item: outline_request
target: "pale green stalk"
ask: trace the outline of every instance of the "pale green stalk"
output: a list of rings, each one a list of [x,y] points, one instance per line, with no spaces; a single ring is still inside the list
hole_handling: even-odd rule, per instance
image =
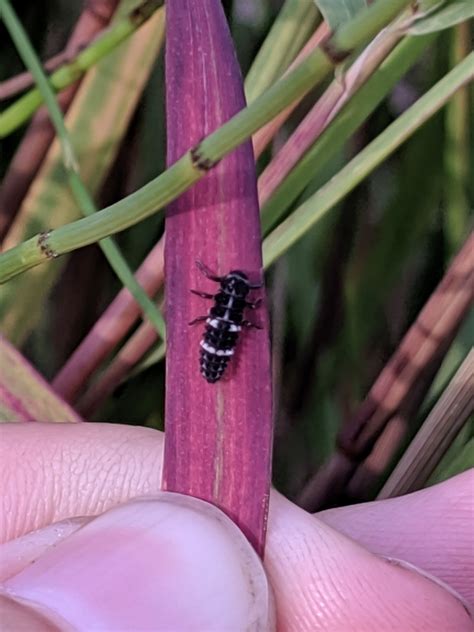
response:
[[[469,201],[467,192],[470,178],[469,141],[469,126],[470,114],[468,89],[464,89],[459,91],[450,103],[446,111],[446,141],[444,153],[445,163],[445,190],[446,210],[444,214],[447,246],[449,255],[455,254],[465,235],[469,219]],[[452,49],[450,53],[452,66],[460,60],[470,51],[470,24],[466,22],[456,26],[451,33]]]
[[[303,204],[287,219],[278,226],[265,240],[263,246],[264,266],[268,267],[297,241],[336,204],[392,153],[448,101],[457,90],[474,78],[474,53],[472,53],[460,63],[366,147],[323,187]]]
[[[363,86],[361,86],[348,102],[329,124],[281,182],[271,195],[264,201],[261,209],[262,231],[265,236],[274,228],[280,218],[301,195],[310,182],[317,180],[329,161],[389,93],[400,79],[419,58],[430,44],[434,41],[438,34],[432,33],[424,36],[414,37],[405,37],[381,64]]]
[[[79,174],[74,152],[64,120],[54,94],[29,39],[8,0],[0,0],[0,6],[2,10],[2,18],[15,44],[19,54],[35,80],[51,119],[62,147],[63,159],[71,189],[83,215],[90,216],[98,212],[93,199],[84,185]],[[153,302],[139,285],[114,241],[110,238],[100,240],[99,244],[114,271],[138,303],[147,317],[164,340],[165,334],[165,325],[163,317]]]
[[[198,149],[202,160],[212,165],[240,144],[295,100],[300,98],[319,82],[342,59],[356,48],[364,44],[395,17],[408,4],[410,0],[377,0],[348,24],[344,25],[314,51],[293,70],[280,80],[253,103],[200,143]],[[204,176],[207,170],[198,167],[191,152],[187,152],[183,157],[157,178],[141,189],[119,202],[91,216],[52,231],[43,245],[58,256],[97,241],[111,234],[122,231],[155,213]],[[40,263],[47,258],[36,236],[0,256],[0,282],[4,282],[15,275]]]
[[[463,472],[474,468],[474,443],[472,417],[471,421],[466,424],[453,443],[453,444],[439,464],[428,481],[426,486],[430,486],[451,478]]]
[[[264,266],[266,270],[332,208],[416,131],[448,101],[456,91],[474,78],[474,52],[436,84],[408,110],[403,114],[315,194],[303,204],[285,221],[264,240],[263,247]],[[142,363],[134,369],[137,373],[162,359],[163,350],[160,346]]]
[[[245,90],[247,102],[251,103],[279,78],[292,62],[314,28],[319,13],[313,0],[286,0],[272,26],[250,68],[245,79]]]
[[[49,78],[50,86],[57,92],[62,90],[74,83],[88,70],[130,36],[163,4],[163,0],[146,0],[129,14],[119,19],[99,37],[73,59],[51,74]],[[18,99],[0,114],[0,138],[5,137],[27,121],[43,102],[43,96],[38,88],[34,88]]]

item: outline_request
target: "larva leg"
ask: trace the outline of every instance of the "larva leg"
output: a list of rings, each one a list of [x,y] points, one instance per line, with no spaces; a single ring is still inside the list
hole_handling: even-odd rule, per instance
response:
[[[208,316],[206,315],[207,316],[203,316],[197,317],[188,323],[190,325],[197,324],[195,323],[201,322],[207,320]]]
[[[212,280],[219,283],[225,278],[223,277],[218,276],[209,269],[202,261],[198,260],[197,259],[196,264],[197,266],[203,275]]]

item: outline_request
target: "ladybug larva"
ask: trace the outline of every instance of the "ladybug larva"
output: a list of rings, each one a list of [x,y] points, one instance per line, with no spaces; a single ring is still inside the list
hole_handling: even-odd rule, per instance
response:
[[[229,361],[234,354],[236,344],[242,327],[262,329],[261,327],[243,318],[245,308],[255,309],[261,304],[261,298],[254,302],[247,301],[246,297],[251,290],[260,288],[263,284],[251,284],[246,274],[238,270],[230,271],[226,276],[218,276],[213,273],[202,262],[196,261],[197,265],[200,270],[207,278],[220,284],[220,289],[215,295],[195,290],[190,291],[201,297],[214,300],[214,304],[207,315],[198,317],[189,323],[191,325],[201,321],[207,321],[203,337],[200,343],[200,371],[208,383],[215,383],[221,378]]]

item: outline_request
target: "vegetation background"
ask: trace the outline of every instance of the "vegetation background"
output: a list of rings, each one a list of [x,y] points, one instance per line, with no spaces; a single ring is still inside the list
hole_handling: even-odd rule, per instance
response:
[[[413,376],[407,390],[411,395],[391,411],[376,439],[354,453],[350,475],[328,473],[328,464],[339,470],[337,458],[348,454],[341,430],[353,423],[368,392],[394,353],[468,237],[471,228],[474,187],[472,175],[472,87],[465,86],[398,149],[387,158],[269,268],[266,281],[271,305],[275,401],[274,482],[285,494],[313,507],[374,497],[434,407],[446,393],[458,368],[468,360],[474,323],[472,308],[464,307],[447,325],[433,357]],[[89,71],[70,107],[66,121],[80,161],[82,176],[100,209],[117,202],[164,171],[166,134],[164,103],[163,25],[155,17]],[[0,329],[48,380],[53,380],[122,286],[95,244],[28,272],[4,287],[0,301]],[[349,135],[341,131],[334,151],[315,168],[299,196],[282,206],[281,221],[333,176],[471,51],[472,25],[464,18],[453,24],[443,24],[392,89]],[[259,93],[258,80],[268,85],[283,73],[323,19],[312,1],[226,0],[224,4],[247,89]],[[63,174],[58,148],[54,146],[31,172],[31,184],[15,179],[15,156],[22,146],[28,156],[35,155],[34,134],[24,125],[2,138],[0,213],[7,247],[41,231],[80,217]],[[110,395],[87,416],[93,419],[163,428],[164,361],[137,360]],[[442,414],[414,452],[431,463],[410,482],[410,490],[473,466],[473,419],[466,407],[456,422]],[[41,60],[47,60],[64,50],[85,6],[79,0],[17,1],[14,6]],[[129,265],[135,270],[163,232],[163,214],[157,214],[115,237]],[[328,91],[333,76],[304,98],[257,160],[258,173],[262,173],[312,107]],[[2,81],[25,71],[4,27],[0,25],[0,72]],[[313,489],[338,480],[333,492],[315,498]],[[430,440],[439,432],[448,442],[440,454]],[[91,1],[88,5],[99,14],[109,2]],[[19,98],[1,93],[3,110]],[[271,36],[270,55],[257,56]],[[120,2],[124,14],[138,3]],[[105,365],[116,358],[123,339]],[[472,356],[466,381],[472,380]]]

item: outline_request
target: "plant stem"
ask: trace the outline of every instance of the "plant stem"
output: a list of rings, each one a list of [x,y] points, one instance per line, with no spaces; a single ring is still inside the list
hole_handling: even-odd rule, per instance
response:
[[[265,268],[269,266],[287,250],[330,209],[358,184],[386,158],[392,153],[424,123],[444,105],[457,90],[473,79],[473,71],[474,53],[471,53],[373,141],[352,160],[335,176],[304,203],[287,219],[283,222],[265,239],[263,248]]]
[[[377,498],[381,499],[404,495],[423,487],[459,432],[472,414],[474,409],[473,387],[474,363],[474,350],[471,350],[443,393],[378,494]]]
[[[313,0],[286,0],[254,60],[245,80],[245,90],[247,102],[250,103],[263,93],[286,69],[304,43],[313,28],[318,16],[318,11]]]
[[[0,101],[6,100],[12,98],[19,93],[31,88],[34,83],[34,79],[32,75],[29,71],[25,71],[1,82],[0,83]],[[73,53],[68,51],[67,47],[61,52],[42,63],[43,68],[50,74],[70,61],[72,55],[76,55],[83,46],[79,45]]]
[[[19,54],[35,79],[52,121],[61,144],[63,159],[71,189],[83,215],[88,216],[94,215],[97,211],[94,201],[81,180],[74,152],[64,120],[56,99],[28,37],[11,6],[9,0],[0,0],[3,20],[17,48]],[[152,301],[139,285],[117,246],[111,238],[101,240],[99,244],[107,259],[120,280],[128,289],[164,340],[165,334],[165,325],[163,317]],[[50,257],[55,255],[54,251],[50,251],[48,245],[42,250]],[[44,235],[40,243],[44,244],[45,240]]]
[[[200,146],[203,155],[213,164],[226,153],[229,146],[233,148],[278,114],[283,109],[293,101],[306,93],[327,75],[330,70],[351,55],[355,49],[364,44],[401,11],[409,3],[403,0],[394,0],[387,2],[378,0],[371,5],[350,22],[342,26],[323,42],[291,72],[275,84],[247,108],[239,113],[213,134],[204,139]]]
[[[241,111],[216,131],[205,138],[197,148],[203,160],[212,166],[296,99],[307,93],[315,85],[336,65],[356,48],[364,44],[402,10],[410,0],[377,0],[353,20],[335,32],[290,73],[284,77],[248,107]],[[52,231],[46,241],[50,251],[57,255],[63,254],[97,241],[109,235],[122,231],[151,215],[173,200],[207,173],[196,165],[192,154],[189,150],[185,155],[157,178],[130,196],[90,217],[82,219]],[[47,257],[36,236],[0,256],[0,282],[4,282],[15,275],[44,261]]]
[[[114,25],[89,46],[79,53],[77,57],[54,72],[49,79],[51,87],[57,92],[67,87],[77,81],[83,73],[93,66],[101,59],[108,54],[132,34],[163,4],[163,0],[146,0],[126,16],[116,21]],[[16,101],[0,115],[0,138],[7,136],[29,119],[43,102],[43,96],[39,88],[31,90]]]
[[[47,123],[48,115],[44,108],[40,108],[33,117],[14,153],[0,187],[0,241],[4,242],[5,249],[10,229],[15,230],[14,225],[19,216],[20,208],[26,200],[28,191],[42,164],[55,137],[54,129]],[[120,0],[91,0],[83,9],[69,37],[63,52],[43,64],[44,68],[50,73],[74,57],[97,37],[99,32],[103,32],[115,13]],[[62,91],[57,99],[65,118],[78,92],[82,81],[78,81]],[[30,72],[26,70],[23,74],[0,84],[0,101],[10,95],[4,94],[22,77],[26,77],[31,83],[24,87],[29,89],[34,80]],[[23,239],[19,236],[13,238],[16,244]],[[68,221],[69,217],[65,216],[63,221]],[[60,60],[53,68],[56,59]],[[42,215],[39,209],[37,215]],[[41,225],[40,219],[37,225]]]
[[[340,96],[341,101],[345,100],[345,95],[341,93],[340,81],[334,80],[324,94],[261,175],[259,182],[261,197],[262,230],[266,236],[277,223],[280,217],[298,198],[311,181],[317,180],[328,162],[362,123],[387,95],[393,87],[416,61],[429,44],[433,42],[437,34],[433,33],[425,36],[407,37],[392,51],[375,71],[336,115],[331,121],[332,112],[327,112],[328,101],[331,97],[331,93]],[[297,143],[299,135],[303,141],[303,149],[307,147],[308,138],[315,135],[306,126],[317,113],[319,109],[322,114],[325,128],[319,138],[315,138],[312,145],[302,155],[301,140]],[[346,73],[344,83],[350,85],[350,78],[355,70],[355,81],[358,81],[357,60]],[[298,148],[298,160],[291,158],[294,153],[293,144]],[[393,33],[388,32],[380,41],[393,38]],[[364,72],[371,63],[369,58],[363,65]],[[366,50],[374,47],[375,39]],[[339,99],[335,104],[335,108],[339,110]]]
[[[474,234],[470,234],[450,265],[439,284],[426,302],[394,353],[378,376],[365,398],[338,432],[337,447],[327,464],[312,477],[299,497],[299,503],[310,511],[318,511],[334,493],[350,493],[353,498],[366,496],[369,482],[371,487],[380,481],[383,468],[371,469],[370,462],[377,451],[390,452],[390,461],[399,448],[401,439],[405,436],[412,414],[407,416],[407,411],[425,393],[434,368],[439,365],[461,324],[467,316],[472,306],[472,290],[474,279],[474,260],[472,256],[474,245]],[[376,474],[368,480],[369,473]],[[399,431],[393,434],[394,429]]]
[[[469,97],[468,89],[462,89],[455,96],[450,103],[446,111],[446,142],[444,154],[446,169],[445,192],[446,211],[444,215],[445,221],[446,240],[449,254],[455,253],[461,242],[469,220],[469,202],[467,194],[469,175]],[[470,50],[470,24],[466,22],[456,26],[452,31],[452,49],[450,53],[451,61],[453,65],[459,62]]]
[[[258,159],[264,150],[292,113],[299,104],[301,99],[292,103],[286,108],[280,112],[278,116],[273,119],[254,134],[252,138],[253,142],[255,158]],[[323,21],[308,40],[297,56],[287,69],[286,74],[294,68],[329,35],[329,30],[326,23]]]

